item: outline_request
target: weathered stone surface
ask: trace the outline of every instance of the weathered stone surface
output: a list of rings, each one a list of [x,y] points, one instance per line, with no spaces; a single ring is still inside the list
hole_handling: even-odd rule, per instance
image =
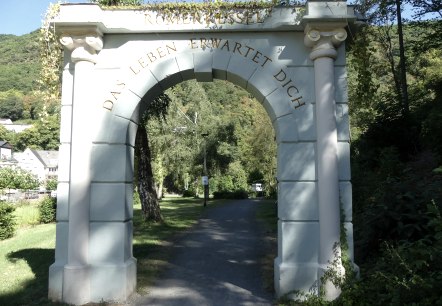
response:
[[[246,89],[262,103],[275,129],[278,152],[277,160],[278,198],[278,256],[275,261],[275,287],[277,297],[296,290],[318,294],[321,272],[327,259],[333,259],[329,245],[339,234],[339,201],[343,207],[351,257],[353,253],[352,233],[348,100],[344,42],[346,35],[344,28],[355,19],[351,8],[343,2],[311,2],[306,3],[306,15],[299,14],[301,8],[274,7],[270,16],[263,9],[247,17],[242,12],[230,13],[233,23],[221,19],[207,22],[197,16],[164,18],[149,10],[103,10],[96,4],[62,5],[59,16],[54,20],[55,29],[60,32],[65,50],[62,90],[57,226],[55,261],[49,272],[49,298],[74,304],[127,299],[136,287],[136,261],[132,255],[132,203],[135,136],[141,115],[148,106],[149,101],[168,88],[185,80],[194,79],[204,82],[216,79],[227,80]]]

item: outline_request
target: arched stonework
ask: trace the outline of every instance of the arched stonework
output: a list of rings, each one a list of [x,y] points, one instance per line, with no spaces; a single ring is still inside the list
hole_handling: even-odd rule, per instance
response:
[[[301,23],[294,21],[299,15],[290,8],[277,8],[266,18],[228,24],[215,30],[198,22],[161,24],[147,12],[133,11],[103,11],[96,5],[63,5],[58,19],[54,21],[65,49],[65,68],[63,73],[57,221],[56,256],[49,274],[49,295],[51,299],[76,304],[106,300],[125,300],[136,288],[136,260],[132,255],[132,228],[133,164],[135,137],[140,114],[147,107],[139,101],[146,95],[151,97],[176,84],[193,78],[199,81],[227,80],[246,89],[264,106],[275,128],[278,148],[278,256],[275,260],[275,290],[279,297],[296,289],[317,294],[320,278],[330,261],[340,254],[339,241],[341,202],[345,213],[345,224],[352,257],[351,189],[349,159],[349,129],[344,46],[347,22],[355,19],[344,2],[310,2]],[[324,283],[328,298],[336,297],[340,290]]]

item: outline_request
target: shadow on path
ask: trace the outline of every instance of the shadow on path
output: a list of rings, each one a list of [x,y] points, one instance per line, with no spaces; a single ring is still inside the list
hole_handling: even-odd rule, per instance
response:
[[[196,226],[173,246],[175,254],[170,262],[170,266],[150,289],[148,295],[135,297],[131,305],[159,305],[163,306],[176,305],[182,306],[189,305],[272,305],[273,293],[266,291],[263,285],[260,261],[266,250],[263,244],[262,233],[256,219],[257,200],[240,200],[231,202],[215,207],[209,207]]]

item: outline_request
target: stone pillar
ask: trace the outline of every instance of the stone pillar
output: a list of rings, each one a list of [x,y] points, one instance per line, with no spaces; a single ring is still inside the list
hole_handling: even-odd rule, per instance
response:
[[[91,293],[90,282],[89,252],[90,230],[89,219],[91,172],[91,155],[92,143],[90,127],[91,119],[90,100],[91,84],[93,84],[93,71],[96,59],[96,52],[101,50],[103,44],[101,35],[94,30],[83,30],[72,35],[62,35],[60,42],[71,52],[71,62],[74,66],[74,76],[71,90],[72,104],[69,118],[63,118],[61,123],[62,129],[66,129],[66,125],[70,125],[70,142],[70,157],[60,161],[60,163],[68,163],[69,183],[64,197],[66,202],[63,208],[67,215],[67,224],[57,224],[56,262],[50,267],[49,284],[49,298],[62,301],[71,304],[83,304],[89,302]]]
[[[343,27],[335,24],[310,24],[306,26],[304,43],[311,48],[310,59],[314,62],[315,82],[316,112],[317,152],[317,179],[319,223],[319,271],[318,280],[322,275],[332,262],[337,273],[345,273],[341,263],[340,234],[340,212],[338,151],[334,75],[334,61],[337,56],[336,47],[346,40],[347,34]],[[327,300],[332,300],[340,295],[340,290],[329,281],[323,284]]]

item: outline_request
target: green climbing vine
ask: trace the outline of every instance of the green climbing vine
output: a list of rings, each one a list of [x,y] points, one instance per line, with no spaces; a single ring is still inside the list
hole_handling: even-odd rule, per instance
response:
[[[62,47],[58,41],[58,37],[55,31],[54,25],[50,22],[58,15],[60,8],[60,3],[50,4],[45,15],[40,32],[39,42],[41,63],[41,69],[38,84],[40,94],[41,94],[46,106],[54,103],[58,103],[61,95],[60,84],[61,86],[60,75],[62,59]]]

